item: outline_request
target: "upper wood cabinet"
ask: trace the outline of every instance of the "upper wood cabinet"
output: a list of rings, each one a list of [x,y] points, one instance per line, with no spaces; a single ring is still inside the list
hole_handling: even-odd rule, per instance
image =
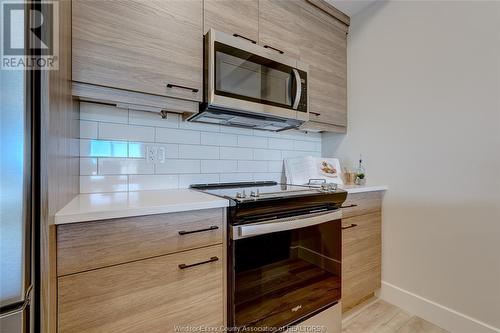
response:
[[[346,33],[335,19],[316,7],[305,2],[301,8],[300,35],[299,47],[300,51],[300,60],[309,64],[309,102],[310,120],[320,128],[322,124],[326,126],[331,125],[341,129],[347,127],[347,42]]]
[[[259,0],[204,0],[204,34],[211,28],[219,31],[249,39],[257,43],[259,36]]]
[[[201,101],[202,95],[202,0],[153,0],[143,1],[139,0],[119,1],[85,0],[72,0],[73,68],[73,80],[86,83],[172,97]]]
[[[259,0],[259,44],[275,52],[282,52],[286,55],[298,59],[300,56],[300,48],[299,50],[300,36],[299,32],[300,26],[300,4],[299,0]]]

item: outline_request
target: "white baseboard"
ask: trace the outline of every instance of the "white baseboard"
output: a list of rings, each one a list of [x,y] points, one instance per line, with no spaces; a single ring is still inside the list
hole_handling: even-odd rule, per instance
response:
[[[397,306],[411,314],[422,318],[436,325],[453,333],[500,333],[500,329],[494,327],[444,306],[391,284],[382,280],[382,286],[380,290],[379,297],[383,300]]]

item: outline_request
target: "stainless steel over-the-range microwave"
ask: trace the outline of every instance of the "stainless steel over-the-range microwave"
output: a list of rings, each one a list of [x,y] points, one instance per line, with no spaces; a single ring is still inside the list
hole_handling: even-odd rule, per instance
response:
[[[295,59],[286,56],[282,51],[258,45],[254,41],[220,32],[211,29],[204,37],[204,99],[200,106],[200,112],[188,120],[193,121],[273,131],[278,131],[298,127],[303,123],[309,120],[307,86],[308,88],[307,73],[308,66]]]

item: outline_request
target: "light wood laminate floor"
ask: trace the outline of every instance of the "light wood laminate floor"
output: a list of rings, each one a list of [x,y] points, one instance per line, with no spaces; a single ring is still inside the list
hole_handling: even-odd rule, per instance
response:
[[[383,301],[379,300],[373,304],[364,309],[358,314],[348,320],[344,320],[342,332],[345,333],[445,333],[448,332],[418,317],[409,314],[395,306]]]

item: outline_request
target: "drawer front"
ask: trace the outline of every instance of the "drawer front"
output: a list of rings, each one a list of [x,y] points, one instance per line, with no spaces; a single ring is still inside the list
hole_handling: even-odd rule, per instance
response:
[[[342,230],[342,302],[344,311],[353,307],[380,288],[381,282],[381,213],[380,211],[370,214],[343,219],[342,223],[344,228],[351,227]]]
[[[199,247],[222,243],[224,231],[224,209],[212,209],[187,212],[144,216],[128,218],[60,225],[57,228],[57,268],[58,276],[70,274],[103,267]]]
[[[373,191],[375,192],[356,193],[352,194],[348,194],[347,198],[343,205],[342,213],[344,218],[372,213],[381,210],[383,191]]]
[[[224,305],[223,300],[223,251],[222,244],[205,248],[152,258],[58,278],[58,332],[163,332],[175,332],[175,326],[195,326],[204,325],[218,327],[223,324]],[[179,265],[189,265],[207,261],[216,256],[219,260],[181,269]]]

